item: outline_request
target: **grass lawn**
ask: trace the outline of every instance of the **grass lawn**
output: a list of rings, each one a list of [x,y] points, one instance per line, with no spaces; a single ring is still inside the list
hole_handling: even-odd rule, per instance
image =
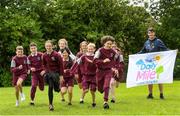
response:
[[[37,91],[35,102],[35,106],[31,106],[29,105],[30,97],[29,98],[30,87],[24,87],[24,92],[26,96],[26,100],[24,102],[20,103],[20,107],[15,107],[15,101],[14,88],[11,87],[7,88],[0,88],[0,115],[63,115],[116,115],[120,114],[127,115],[131,114],[144,115],[151,115],[155,114],[160,115],[180,115],[180,81],[174,81],[174,83],[172,84],[168,84],[164,85],[165,99],[166,100],[160,100],[159,97],[159,93],[157,85],[154,86],[154,99],[152,100],[148,100],[146,99],[147,93],[147,86],[143,86],[132,88],[127,89],[125,86],[125,83],[122,83],[119,88],[116,89],[117,97],[116,103],[115,104],[109,103],[110,107],[110,109],[108,110],[104,110],[102,106],[103,104],[103,95],[96,91],[96,95],[97,107],[92,109],[91,104],[91,96],[89,92],[85,98],[85,103],[83,104],[79,104],[79,101],[81,93],[78,87],[76,85],[74,88],[74,93],[73,99],[72,106],[68,106],[66,102],[62,103],[60,100],[60,94],[55,92],[54,97],[54,103],[55,109],[53,112],[49,112],[48,107],[47,85],[44,92],[40,92],[38,88]],[[66,98],[67,100],[67,96],[66,94]]]

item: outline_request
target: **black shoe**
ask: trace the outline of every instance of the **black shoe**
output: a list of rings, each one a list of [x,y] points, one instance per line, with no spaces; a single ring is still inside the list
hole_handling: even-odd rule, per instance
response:
[[[115,103],[115,99],[114,101],[112,98],[111,103]]]
[[[96,103],[92,103],[92,107],[95,107],[96,105]]]
[[[73,105],[70,103],[68,103],[68,105]]]
[[[153,99],[154,98],[152,94],[149,94],[147,97],[147,99]]]
[[[160,99],[164,99],[164,97],[162,93],[160,95]]]
[[[84,103],[83,99],[81,102],[80,100],[80,104],[83,104]]]
[[[65,99],[61,99],[62,102],[65,102]]]
[[[109,109],[109,107],[108,103],[104,103],[103,107],[105,108],[103,109]]]
[[[53,111],[54,109],[53,105],[49,105],[49,111]]]
[[[32,106],[36,105],[32,102],[30,102],[30,105]]]

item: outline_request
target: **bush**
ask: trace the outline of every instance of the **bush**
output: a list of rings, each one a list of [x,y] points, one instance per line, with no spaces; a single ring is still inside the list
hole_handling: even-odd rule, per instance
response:
[[[175,79],[179,79],[180,75],[180,51],[177,56],[175,65],[174,70],[174,77]]]
[[[12,85],[11,81],[12,83],[12,76],[10,72],[5,69],[0,69],[0,87],[5,87],[10,86]]]

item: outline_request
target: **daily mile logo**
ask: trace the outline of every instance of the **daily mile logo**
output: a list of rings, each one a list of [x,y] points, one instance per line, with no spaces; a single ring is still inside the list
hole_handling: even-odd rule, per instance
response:
[[[161,61],[162,57],[163,56],[157,55],[149,55],[144,59],[140,59],[136,62],[136,66],[138,67],[136,78],[137,85],[138,84],[153,84],[157,83],[159,78],[160,78],[160,74],[164,72],[164,67],[158,63]]]

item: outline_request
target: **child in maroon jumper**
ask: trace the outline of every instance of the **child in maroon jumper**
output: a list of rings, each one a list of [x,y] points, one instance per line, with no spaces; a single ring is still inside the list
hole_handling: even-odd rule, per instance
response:
[[[20,91],[21,101],[24,101],[25,100],[25,96],[22,89],[22,85],[23,81],[27,78],[27,74],[29,73],[28,68],[28,62],[29,64],[27,57],[28,56],[23,55],[23,47],[21,46],[17,46],[16,49],[16,56],[13,57],[11,63],[11,71],[13,74],[13,82],[12,80],[13,86],[15,86],[16,102],[16,106],[19,106],[19,93]]]
[[[75,78],[78,84],[80,89],[82,89],[82,76],[81,71],[82,73],[82,69],[81,65],[79,65],[75,73]],[[80,50],[76,55],[77,58],[79,58],[84,54],[87,52],[87,43],[88,42],[84,41],[80,43]]]
[[[71,74],[70,70],[73,64],[73,61],[70,56],[70,52],[68,48],[65,47],[64,49],[61,49],[61,51],[63,58],[64,72],[63,76],[63,80],[61,82],[61,89],[62,101],[65,101],[64,96],[66,93],[68,89],[68,95],[69,101],[68,105],[72,105],[71,100],[72,102],[72,95],[74,83],[74,79],[73,81],[74,76],[75,75]]]
[[[120,82],[121,81],[122,81],[124,77],[123,78],[124,67],[123,56],[120,49],[118,48],[115,42],[112,44],[112,49],[114,49],[116,51],[117,55],[117,57],[115,65],[115,69],[119,70],[118,71],[118,74],[114,74],[113,77],[112,79],[111,77],[110,86],[110,92],[109,90],[110,93],[111,98],[112,96],[111,102],[114,103],[115,103],[115,87],[118,87]]]
[[[34,105],[34,100],[37,86],[39,86],[39,88],[42,92],[44,89],[44,80],[42,75],[41,77],[41,72],[43,71],[42,60],[42,56],[43,54],[39,52],[37,52],[37,45],[36,43],[32,43],[30,44],[30,48],[31,54],[28,56],[29,64],[30,62],[29,66],[31,73],[31,91],[30,95],[31,99],[30,105]]]
[[[78,64],[82,66],[83,71],[82,72],[82,83],[83,91],[80,101],[80,103],[84,103],[84,99],[85,95],[88,91],[90,89],[92,97],[92,106],[94,107],[96,106],[95,99],[96,83],[96,66],[93,62],[94,55],[95,49],[95,44],[91,43],[89,43],[87,47],[87,53],[86,53],[79,58],[77,62],[78,62]]]
[[[59,83],[61,78],[62,79],[63,79],[62,74],[63,76],[63,62],[61,57],[59,53],[53,50],[53,45],[51,41],[49,40],[45,42],[45,45],[46,51],[43,55],[43,65],[44,71],[40,73],[42,74],[40,75],[44,75],[45,79],[45,80],[49,86],[48,89],[49,105],[49,110],[52,111],[54,110],[53,103],[53,88],[55,92],[59,92],[60,90],[60,83]]]
[[[103,104],[104,109],[109,109],[108,100],[109,93],[109,89],[110,81],[113,76],[113,72],[117,73],[118,71],[114,69],[115,65],[116,53],[111,47],[112,43],[114,42],[114,38],[111,36],[103,36],[101,39],[101,44],[104,46],[100,48],[96,51],[94,58],[94,62],[95,62],[97,66],[97,70],[96,75],[98,91],[102,93],[104,92],[104,106]]]
[[[68,41],[64,38],[63,38],[58,41],[59,49],[60,49],[58,53],[62,54],[61,53],[61,50],[65,48],[66,46],[69,50],[68,45]],[[77,58],[76,57],[69,49],[70,53],[70,55],[69,55],[73,61]]]

